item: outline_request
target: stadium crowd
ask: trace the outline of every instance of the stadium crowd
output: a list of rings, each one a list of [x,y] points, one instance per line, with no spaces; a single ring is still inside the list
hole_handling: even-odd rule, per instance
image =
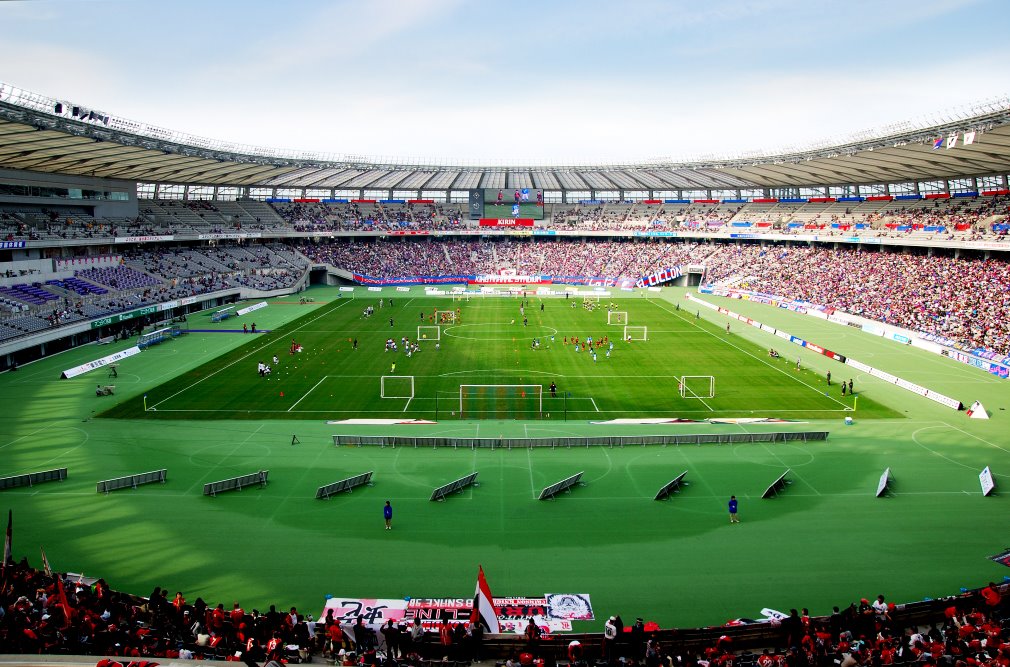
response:
[[[740,246],[717,246],[705,259],[707,282],[732,286],[830,307],[911,330],[942,336],[972,348],[982,347],[1005,355],[1010,353],[1010,323],[1004,315],[1010,308],[1010,263],[996,259],[958,259],[951,257],[800,246],[767,248]]]
[[[122,266],[78,269],[72,278],[0,287],[0,341],[77,321],[171,300],[239,287],[266,290],[289,288],[304,276],[310,262],[327,264],[373,278],[407,278],[419,276],[459,276],[508,272],[569,278],[637,278],[667,267],[694,265],[705,267],[705,282],[815,303],[915,331],[941,336],[970,348],[984,348],[1003,355],[1010,354],[1010,323],[1004,315],[1010,308],[1010,263],[1000,258],[954,257],[938,254],[901,254],[879,249],[793,245],[760,246],[755,244],[613,240],[452,237],[411,239],[387,238],[335,239],[327,243],[225,245],[193,247],[144,246],[122,254]]]
[[[335,665],[430,665],[432,660],[467,664],[490,656],[509,667],[530,664],[537,658],[549,665],[566,656],[573,665],[603,664],[654,667],[851,667],[913,664],[934,667],[1007,667],[1010,663],[1010,644],[1006,620],[1008,585],[994,583],[929,606],[926,616],[915,617],[925,625],[908,623],[906,606],[886,602],[885,595],[852,603],[825,616],[812,617],[806,608],[766,622],[758,635],[748,634],[748,646],[736,646],[731,628],[703,643],[682,641],[679,632],[639,618],[627,628],[616,614],[607,620],[603,634],[551,640],[538,625],[498,646],[491,656],[474,624],[443,622],[437,633],[422,627],[419,621],[410,626],[369,627],[360,616],[353,624],[328,616],[318,620],[290,606],[281,612],[272,604],[264,611],[243,609],[239,602],[211,604],[159,586],[146,598],[114,591],[104,579],[88,581],[77,575],[52,574],[32,568],[25,560],[5,566],[0,591],[0,653],[112,656],[124,659],[228,659],[257,665],[267,661],[311,662],[315,656]],[[727,623],[727,627],[755,622],[738,618]]]
[[[264,291],[291,288],[304,274],[308,267],[308,261],[296,251],[281,243],[247,246],[228,246],[192,248],[146,248],[122,253],[119,265],[60,271],[60,278],[34,283],[17,283],[12,287],[0,287],[0,340],[15,338],[51,328],[182,298],[242,287]]]
[[[930,200],[805,203],[690,203],[649,205],[639,202],[595,202],[587,204],[546,204],[543,219],[535,222],[537,228],[576,231],[605,231],[618,232],[674,230],[724,232],[729,227],[741,227],[752,233],[804,234],[813,231],[829,236],[851,235],[857,227],[861,236],[907,236],[938,240],[954,239],[963,241],[1005,238],[1010,217],[1010,196],[995,196]],[[465,218],[460,203],[354,203],[170,200],[140,200],[138,215],[128,218],[95,218],[83,208],[63,208],[58,211],[42,207],[0,205],[0,236],[7,240],[98,240],[121,236],[171,235],[175,236],[263,232],[282,234],[377,231],[394,232],[476,230],[477,222]]]

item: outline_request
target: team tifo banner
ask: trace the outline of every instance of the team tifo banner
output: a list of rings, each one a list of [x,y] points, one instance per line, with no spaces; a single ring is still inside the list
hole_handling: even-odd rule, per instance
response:
[[[1004,565],[1010,567],[1010,549],[1006,549],[1001,553],[988,558],[993,561]]]
[[[665,268],[660,271],[644,276],[637,280],[635,284],[636,287],[644,287],[653,286],[672,281],[680,277],[682,274],[680,267]]]
[[[546,276],[537,275],[499,274],[478,274],[468,281],[471,284],[495,284],[510,285],[519,284],[523,285],[536,284],[550,284],[553,282]]]
[[[468,622],[472,616],[473,598],[415,598],[393,599],[358,598],[333,596],[328,599],[320,618],[325,619],[332,609],[332,616],[343,624],[354,624],[360,615],[369,626],[380,626],[390,619],[397,623],[413,624],[415,619],[420,619],[424,627],[435,630],[444,618],[452,622]],[[539,597],[493,597],[502,633],[523,633],[531,617],[540,626],[552,632],[568,632],[572,630],[572,621],[589,621],[595,619],[589,594],[559,594],[554,593]]]
[[[484,227],[534,227],[534,220],[531,218],[497,219],[483,218],[479,222],[479,226]]]

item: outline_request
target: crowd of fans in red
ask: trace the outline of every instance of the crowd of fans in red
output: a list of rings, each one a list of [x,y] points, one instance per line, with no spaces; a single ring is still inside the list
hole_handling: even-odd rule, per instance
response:
[[[341,665],[421,664],[446,659],[464,663],[489,657],[478,632],[444,622],[438,633],[389,624],[377,633],[361,623],[343,626],[330,617],[318,621],[292,607],[281,613],[272,605],[264,612],[243,609],[239,603],[211,605],[199,598],[191,602],[158,586],[147,599],[114,591],[102,578],[89,585],[66,575],[49,575],[22,562],[5,567],[0,595],[0,653],[114,656],[123,660],[227,659],[258,665],[270,660],[302,663],[315,657]],[[603,635],[582,635],[551,640],[534,631],[515,638],[494,656],[509,667],[541,658],[549,663],[566,656],[571,663],[658,667],[848,667],[913,664],[931,667],[1010,667],[1010,622],[1005,622],[1009,584],[994,584],[931,604],[932,619],[917,615],[921,624],[907,624],[910,605],[893,605],[880,595],[872,602],[865,598],[821,618],[793,609],[786,618],[765,624],[761,633],[748,635],[746,648],[736,646],[732,629],[704,646],[682,640],[678,630],[660,630],[658,624],[639,621],[625,629],[617,616],[609,618]]]

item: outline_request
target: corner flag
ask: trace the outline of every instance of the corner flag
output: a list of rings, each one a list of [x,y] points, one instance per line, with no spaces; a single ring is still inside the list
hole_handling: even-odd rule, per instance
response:
[[[499,624],[497,608],[495,608],[492,595],[484,575],[483,568],[479,566],[478,576],[471,618],[471,623],[479,623],[484,626],[489,633],[496,634],[501,632]]]

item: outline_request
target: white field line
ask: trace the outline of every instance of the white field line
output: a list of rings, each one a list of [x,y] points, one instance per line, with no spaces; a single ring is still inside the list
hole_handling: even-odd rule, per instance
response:
[[[325,380],[332,376],[326,375],[321,378],[321,379],[290,407],[288,408],[286,412],[290,412],[303,400],[313,391]]]

